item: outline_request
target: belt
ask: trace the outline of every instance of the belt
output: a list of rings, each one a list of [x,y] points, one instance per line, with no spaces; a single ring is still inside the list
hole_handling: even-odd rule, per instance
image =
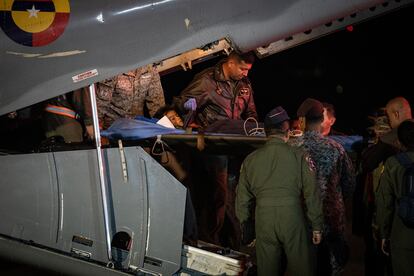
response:
[[[79,114],[78,114],[73,110],[65,107],[48,104],[45,109],[45,111],[51,113],[59,115],[68,117],[73,119],[77,119],[79,118]]]
[[[287,197],[281,198],[274,198],[258,199],[257,202],[257,207],[273,207],[290,206],[297,205],[301,203],[301,202],[299,198]]]

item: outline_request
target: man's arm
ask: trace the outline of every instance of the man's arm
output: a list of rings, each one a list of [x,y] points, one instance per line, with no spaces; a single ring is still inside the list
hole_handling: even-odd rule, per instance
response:
[[[91,99],[90,99],[88,87],[86,87],[74,91],[72,95],[72,100],[75,110],[80,116],[85,126],[86,132],[86,134],[90,140],[94,138],[93,124],[93,120],[91,103]]]
[[[159,74],[156,68],[152,67],[150,70],[151,76],[151,80],[149,88],[149,92],[148,96],[146,100],[146,104],[149,112],[149,114],[152,118],[156,112],[162,107],[165,106],[165,100],[164,93]]]
[[[188,111],[184,107],[184,103],[191,98],[195,99],[198,109],[207,101],[209,93],[211,89],[208,84],[209,80],[207,78],[204,74],[200,74],[195,76],[191,83],[181,92],[179,96],[174,97],[173,103],[183,115]]]
[[[73,106],[76,112],[80,115],[81,119],[86,123],[84,124],[92,124],[92,115],[91,100],[90,100],[88,87],[86,87],[73,91],[72,96],[72,100]]]
[[[320,193],[316,177],[315,166],[313,162],[309,156],[302,156],[301,161],[301,179],[303,187],[303,194],[305,199],[307,210],[307,216],[311,223],[312,228],[315,233],[314,234],[314,238],[316,241],[317,237],[315,235],[321,233],[323,226],[323,218],[322,203],[320,197]]]
[[[244,163],[243,164],[240,172],[239,181],[236,190],[236,198],[235,205],[236,215],[240,222],[243,223],[251,219],[252,215],[254,196],[250,190],[250,185],[247,176],[246,169]]]
[[[381,162],[385,162],[386,159],[391,156],[397,153],[398,149],[389,144],[386,143],[380,140],[379,139],[378,143],[366,149],[363,153],[361,159],[361,164],[364,171],[370,172],[377,168]]]
[[[383,240],[388,240],[390,236],[393,217],[395,209],[395,196],[393,190],[393,184],[396,180],[392,175],[390,163],[391,159],[388,159],[385,164],[384,171],[380,179],[379,190],[376,195],[377,215],[376,219],[380,229],[380,235]]]
[[[255,226],[254,221],[252,216],[254,205],[254,196],[250,190],[250,187],[247,176],[246,171],[243,165],[240,173],[239,182],[236,189],[236,201],[235,205],[236,209],[236,215],[239,220],[241,225],[242,243],[247,245],[252,243],[255,238]]]
[[[245,112],[245,119],[249,118],[250,117],[254,117],[252,118],[258,119],[258,117],[254,100],[254,93],[252,88],[249,82],[250,91],[251,91],[249,99],[247,106],[247,108]]]
[[[105,117],[105,114],[108,114],[111,106],[113,93],[114,93],[118,79],[118,76],[115,76],[115,77],[107,79],[101,82],[98,82],[95,86],[96,93],[96,97],[100,127],[102,128],[104,123],[103,121]]]
[[[341,148],[339,160],[340,170],[340,183],[342,190],[343,197],[346,199],[352,196],[355,189],[356,183],[356,177],[354,168],[351,160],[346,152],[343,148]]]

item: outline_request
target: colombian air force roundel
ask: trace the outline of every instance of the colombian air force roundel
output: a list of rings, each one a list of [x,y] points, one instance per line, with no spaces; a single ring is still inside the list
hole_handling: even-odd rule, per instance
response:
[[[34,47],[45,46],[56,40],[63,32],[69,20],[70,11],[69,0],[33,0],[29,1],[23,0],[0,0],[0,26],[9,38],[18,43],[27,46]]]

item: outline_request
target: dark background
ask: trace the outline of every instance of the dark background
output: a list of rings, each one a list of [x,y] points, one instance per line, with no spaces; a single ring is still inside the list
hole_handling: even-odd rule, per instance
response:
[[[367,116],[374,113],[378,108],[384,106],[388,100],[396,96],[404,96],[414,105],[413,81],[414,77],[414,36],[414,5],[410,6],[358,24],[353,26],[353,31],[342,30],[318,39],[262,59],[257,59],[249,74],[255,94],[255,101],[261,121],[267,112],[278,105],[282,105],[288,112],[290,116],[294,118],[297,108],[304,99],[311,97],[334,104],[337,114],[337,121],[335,128],[350,134],[365,134],[365,130],[369,123]],[[162,83],[165,91],[167,103],[171,101],[173,95],[179,94],[191,80],[195,74],[219,61],[221,57],[217,57],[208,61],[194,65],[192,71],[179,71],[162,76]]]

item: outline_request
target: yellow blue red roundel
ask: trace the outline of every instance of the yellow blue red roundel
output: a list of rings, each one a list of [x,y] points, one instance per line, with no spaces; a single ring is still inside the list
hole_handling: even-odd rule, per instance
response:
[[[0,0],[0,26],[9,38],[20,44],[27,46],[36,47],[47,45],[56,40],[64,31],[69,19],[70,11],[69,0],[34,0],[30,1],[24,0]]]

